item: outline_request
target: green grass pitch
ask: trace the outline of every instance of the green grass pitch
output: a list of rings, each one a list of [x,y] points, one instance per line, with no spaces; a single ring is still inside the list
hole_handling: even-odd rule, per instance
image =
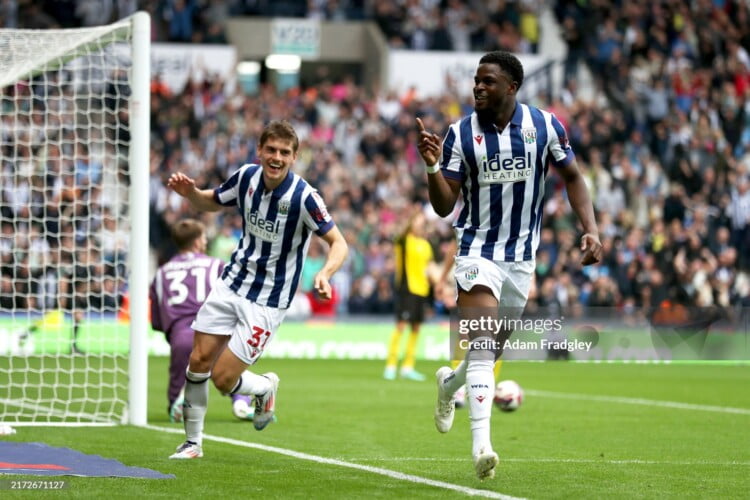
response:
[[[211,498],[347,499],[358,498],[459,498],[471,493],[531,498],[750,498],[750,366],[738,365],[542,363],[506,362],[500,378],[517,380],[527,392],[523,407],[511,414],[493,410],[492,425],[493,443],[501,459],[495,480],[480,482],[475,478],[470,456],[470,434],[467,410],[458,410],[453,430],[444,436],[436,432],[432,419],[435,391],[433,377],[424,382],[382,380],[382,361],[339,361],[262,359],[256,367],[260,371],[276,371],[281,379],[277,408],[278,421],[260,433],[231,415],[229,401],[212,388],[205,432],[225,441],[205,440],[202,460],[172,461],[167,458],[182,439],[181,434],[129,426],[97,428],[17,427],[17,434],[1,438],[63,446],[176,475],[174,480],[68,477],[69,488],[62,491],[0,492],[2,498]],[[166,411],[167,358],[151,358],[149,369],[149,422],[152,426],[180,431],[181,425],[169,424]],[[399,477],[242,445],[240,441],[401,473]],[[441,364],[422,361],[417,368],[431,375]],[[3,476],[16,479],[32,476]]]

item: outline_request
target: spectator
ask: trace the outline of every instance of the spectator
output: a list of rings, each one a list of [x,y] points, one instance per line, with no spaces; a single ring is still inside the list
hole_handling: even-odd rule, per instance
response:
[[[166,0],[163,12],[163,16],[168,25],[168,33],[169,41],[180,42],[188,42],[192,41],[194,32],[193,29],[193,18],[196,7],[194,0]]]

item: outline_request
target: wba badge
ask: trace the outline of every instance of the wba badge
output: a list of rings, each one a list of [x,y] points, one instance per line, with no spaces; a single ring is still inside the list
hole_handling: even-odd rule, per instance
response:
[[[527,144],[532,144],[536,142],[537,133],[535,128],[525,128],[521,130],[521,131],[524,141]]]
[[[286,200],[283,200],[279,202],[278,207],[278,211],[279,215],[287,215],[290,207],[290,201]]]

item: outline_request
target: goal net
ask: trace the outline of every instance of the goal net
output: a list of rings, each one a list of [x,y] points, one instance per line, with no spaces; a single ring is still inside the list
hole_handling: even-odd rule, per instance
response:
[[[149,17],[143,12],[114,24],[92,28],[57,30],[0,30],[0,269],[0,422],[21,425],[106,425],[129,422],[145,425],[146,371],[145,359],[148,241]]]

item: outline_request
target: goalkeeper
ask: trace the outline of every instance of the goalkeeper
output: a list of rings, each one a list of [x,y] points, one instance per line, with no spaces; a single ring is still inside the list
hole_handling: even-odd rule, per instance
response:
[[[185,219],[176,223],[172,229],[172,237],[179,253],[158,269],[150,288],[151,322],[154,329],[164,332],[171,348],[170,363],[170,375],[168,391],[168,410],[171,422],[181,422],[183,416],[184,390],[186,370],[193,345],[194,333],[190,325],[211,289],[213,284],[222,272],[224,265],[221,260],[205,255],[207,240],[204,224],[194,219]],[[244,420],[252,420],[254,412],[250,397],[242,395],[232,395],[233,414],[238,418]]]

